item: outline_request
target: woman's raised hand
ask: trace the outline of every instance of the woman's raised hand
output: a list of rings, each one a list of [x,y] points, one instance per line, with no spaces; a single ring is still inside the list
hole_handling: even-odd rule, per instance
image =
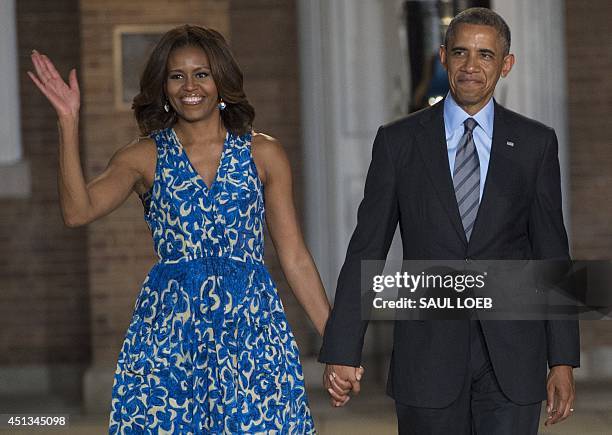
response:
[[[36,72],[36,75],[30,71],[26,72],[32,80],[49,101],[55,109],[59,118],[66,117],[77,117],[79,112],[80,104],[80,92],[75,69],[72,69],[69,74],[68,84],[62,79],[54,65],[47,56],[38,52],[33,50],[31,56],[32,62]]]

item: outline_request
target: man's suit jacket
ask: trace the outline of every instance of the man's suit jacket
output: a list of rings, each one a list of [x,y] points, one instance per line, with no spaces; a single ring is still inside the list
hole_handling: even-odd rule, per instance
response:
[[[367,321],[362,321],[360,305],[360,261],[385,259],[398,222],[400,226],[404,260],[469,260],[569,258],[567,238],[562,218],[558,145],[554,130],[495,104],[493,137],[489,166],[484,191],[471,237],[468,243],[461,223],[448,162],[442,102],[380,128],[375,140],[363,198],[358,211],[358,219],[338,281],[333,311],[327,324],[319,360],[323,362],[359,366]],[[393,348],[387,393],[400,402],[411,406],[446,407],[458,396],[468,370],[469,356],[469,321],[440,320],[436,321],[395,321]],[[577,321],[481,321],[493,368],[502,389],[509,399],[520,404],[534,403],[545,399],[547,364],[579,366],[579,331]]]

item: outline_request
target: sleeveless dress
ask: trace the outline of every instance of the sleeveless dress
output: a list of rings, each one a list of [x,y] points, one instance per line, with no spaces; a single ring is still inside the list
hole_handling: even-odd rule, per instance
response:
[[[159,260],[148,273],[136,302],[133,316],[120,352],[114,378],[109,433],[221,434],[260,433],[296,434],[315,433],[305,390],[298,349],[273,282],[263,262],[264,208],[263,190],[251,153],[251,134],[240,136],[227,134],[214,183],[209,188],[191,164],[173,129],[167,129],[151,134],[157,145],[157,165],[152,189],[141,197]]]

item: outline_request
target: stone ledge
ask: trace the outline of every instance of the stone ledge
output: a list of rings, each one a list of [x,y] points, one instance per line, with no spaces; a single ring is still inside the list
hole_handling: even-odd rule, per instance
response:
[[[41,396],[52,394],[72,400],[76,400],[80,399],[81,391],[81,383],[84,366],[76,364],[61,364],[45,365],[42,364],[38,365],[6,366],[0,367],[0,396],[36,395]]]
[[[83,378],[83,398],[84,412],[87,414],[109,414],[111,407],[112,388],[114,380],[115,365],[110,365],[94,364],[85,371]]]
[[[0,198],[16,198],[18,199],[29,198],[31,194],[31,175],[30,164],[28,160],[21,160],[11,164],[0,164],[0,179],[3,181],[0,184]]]

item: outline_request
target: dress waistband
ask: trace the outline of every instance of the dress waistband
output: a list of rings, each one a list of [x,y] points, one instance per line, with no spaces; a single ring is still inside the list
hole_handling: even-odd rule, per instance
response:
[[[257,261],[250,258],[246,260],[240,258],[225,256],[202,256],[188,255],[174,259],[162,259],[158,260],[157,264],[164,265],[183,265],[197,263],[211,263],[232,264],[233,266],[244,267],[265,267],[264,261]]]

